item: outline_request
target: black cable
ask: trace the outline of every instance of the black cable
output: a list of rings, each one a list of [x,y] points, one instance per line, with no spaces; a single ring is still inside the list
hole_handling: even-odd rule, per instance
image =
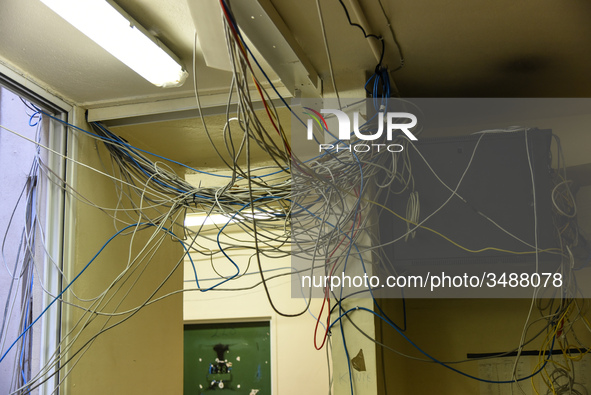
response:
[[[395,72],[401,69],[405,66],[405,60],[402,48],[399,43],[396,35],[389,18],[388,17],[385,10],[381,0],[378,0],[379,5],[383,14],[387,21],[388,27],[391,33],[394,42],[398,50],[400,57],[400,63],[398,67],[393,70],[393,72]]]
[[[441,361],[446,364],[457,364],[502,357],[512,356],[516,356],[518,348],[509,351],[496,353],[467,354],[467,359],[456,361]],[[344,317],[366,338],[382,348],[401,356],[414,359],[420,361],[430,363],[434,363],[434,361],[425,359],[426,360],[409,356],[382,343],[375,338],[370,336],[357,326],[348,314],[344,314]],[[538,333],[534,335],[520,347],[523,347],[537,339],[545,330],[553,325],[553,322],[549,321]],[[584,353],[589,349],[583,348],[581,349],[573,348],[566,352],[579,353]],[[538,356],[541,352],[539,351],[532,351],[522,352],[522,355],[529,355]],[[565,353],[561,350],[557,351],[549,351],[545,351],[545,355],[560,354]],[[380,319],[380,329],[384,320]],[[381,334],[383,338],[384,334],[382,330]]]
[[[380,58],[376,67],[377,68],[381,66],[383,61],[385,50],[385,45],[383,37],[372,34],[368,34],[362,26],[356,23],[352,22],[350,15],[345,5],[342,0],[339,0],[339,4],[340,3],[346,15],[349,24],[360,29],[364,35],[365,38],[373,38],[381,42],[382,47],[381,52]]]
[[[309,308],[311,302],[311,298],[308,299],[306,306],[301,312],[290,314],[279,311],[274,304],[267,285],[262,266],[258,245],[258,233],[257,229],[253,196],[252,191],[252,182],[250,160],[250,139],[247,138],[246,143],[246,152],[248,188],[250,204],[253,222],[253,232],[256,256],[260,277],[269,303],[273,310],[279,315],[285,317],[296,317],[304,314]]]

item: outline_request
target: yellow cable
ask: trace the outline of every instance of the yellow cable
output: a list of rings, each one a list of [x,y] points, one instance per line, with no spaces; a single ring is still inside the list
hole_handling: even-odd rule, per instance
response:
[[[559,366],[568,371],[569,369],[561,364],[553,360],[549,359],[542,359],[542,356],[547,354],[548,348],[551,344],[551,339],[555,337],[560,328],[557,324],[552,331],[548,332],[542,343],[538,357],[538,363],[532,372],[533,374],[544,362],[550,362],[551,364]],[[556,392],[546,367],[542,370],[544,371],[540,372],[542,380],[543,380],[547,387],[551,390],[554,395]],[[561,315],[557,321],[558,323],[563,322],[566,318],[571,312],[572,306],[569,306]],[[535,392],[539,395],[539,393],[535,387],[534,380],[534,375],[531,379],[532,386]],[[559,344],[561,344],[561,348],[563,351],[563,355],[566,355],[563,347],[561,342],[559,340]],[[546,377],[543,376],[545,372]]]

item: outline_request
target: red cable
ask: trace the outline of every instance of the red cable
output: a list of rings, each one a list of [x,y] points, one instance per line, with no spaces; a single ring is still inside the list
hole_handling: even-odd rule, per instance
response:
[[[328,281],[332,276],[337,263],[340,258],[338,258],[333,265],[325,287],[325,297],[322,304],[321,309],[317,318],[314,333],[314,345],[317,350],[322,349],[327,339],[329,329],[330,325],[330,315],[331,317],[330,308],[328,307],[327,324],[323,339],[322,343],[319,347],[317,344],[317,331],[318,327],[324,307],[328,301],[328,306],[330,307],[329,300],[330,302],[330,296],[328,288]],[[344,236],[343,237],[337,246],[333,250],[329,256],[329,260],[334,254],[340,246],[348,237]],[[356,229],[350,240],[353,240],[359,229]],[[354,229],[353,228],[354,223],[352,223],[349,232]],[[357,219],[360,220],[360,213],[357,214]]]

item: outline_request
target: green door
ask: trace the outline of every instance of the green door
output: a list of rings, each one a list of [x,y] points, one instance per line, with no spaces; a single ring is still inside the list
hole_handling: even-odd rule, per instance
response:
[[[185,325],[184,332],[184,395],[216,394],[221,395],[227,394],[262,395],[271,395],[270,322],[254,322],[250,323],[198,324]]]

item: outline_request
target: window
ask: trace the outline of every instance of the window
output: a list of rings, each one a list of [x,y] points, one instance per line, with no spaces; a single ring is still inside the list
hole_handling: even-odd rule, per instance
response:
[[[65,105],[18,76],[12,76],[0,66],[0,81],[0,211],[0,394],[53,393],[59,381],[56,369],[60,366],[52,360],[52,353],[59,347],[60,309],[59,303],[52,302],[60,292],[62,263],[64,208],[63,181],[65,177],[65,161],[61,154],[65,151],[66,135],[64,130],[54,122],[49,122],[48,117],[41,118],[40,110],[64,120],[67,115]],[[23,82],[32,89],[23,88]]]

